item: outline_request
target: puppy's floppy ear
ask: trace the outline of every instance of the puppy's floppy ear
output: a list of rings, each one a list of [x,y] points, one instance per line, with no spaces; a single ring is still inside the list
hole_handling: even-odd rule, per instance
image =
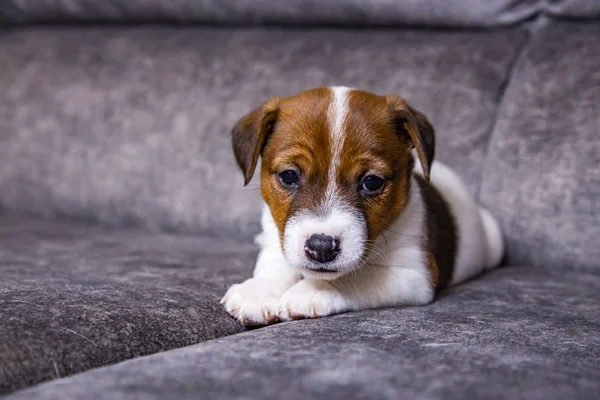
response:
[[[430,170],[435,154],[435,133],[432,126],[424,115],[411,107],[403,100],[397,96],[392,94],[385,97],[392,113],[393,120],[397,130],[400,134],[408,134],[413,146],[416,150],[423,170],[425,179],[429,182]]]
[[[254,173],[258,159],[264,147],[269,136],[272,132],[277,119],[278,109],[281,98],[272,98],[261,106],[240,119],[232,130],[232,144],[235,157],[238,164],[244,175],[244,186],[249,183]]]

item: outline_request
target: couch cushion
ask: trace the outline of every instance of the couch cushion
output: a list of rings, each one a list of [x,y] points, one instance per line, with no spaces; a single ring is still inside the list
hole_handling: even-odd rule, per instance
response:
[[[600,233],[600,96],[600,55],[599,49],[600,23],[551,22],[537,33],[528,45],[505,94],[485,166],[481,197],[486,205],[498,216],[508,237],[509,261],[553,268],[573,268],[600,271],[600,246],[596,245]]]
[[[481,278],[454,289],[430,306],[351,313],[317,320],[286,323],[128,362],[56,381],[10,396],[6,400],[38,398],[43,399],[159,399],[163,398],[196,399],[201,392],[203,399],[348,399],[395,399],[408,398],[431,399],[595,399],[600,391],[600,307],[600,276],[538,268],[513,267],[492,272]]]
[[[580,18],[600,18],[600,1],[596,0],[554,0],[547,3],[546,7],[550,14],[563,17]]]
[[[62,215],[114,224],[135,224],[158,230],[248,235],[258,230],[259,196],[257,180],[245,189],[231,153],[229,133],[235,121],[272,95],[290,95],[312,87],[336,84],[354,86],[380,93],[397,92],[428,114],[439,132],[438,155],[465,175],[475,193],[500,90],[510,64],[526,34],[518,29],[487,33],[403,31],[367,31],[323,30],[115,28],[63,29],[33,28],[0,35],[0,57],[3,61],[0,90],[0,206],[51,216]]]
[[[146,234],[134,231],[105,229],[62,222],[37,221],[24,218],[0,217],[0,382],[0,394],[46,380],[67,375],[134,357],[192,344],[241,331],[241,326],[223,311],[218,301],[229,285],[250,275],[256,253],[255,246],[230,240]]]
[[[124,0],[43,0],[5,0],[0,7],[0,21],[14,22],[67,21],[127,21],[162,21],[247,24],[334,24],[355,25],[359,24],[378,25],[419,24],[453,26],[493,26],[514,23],[530,17],[539,9],[543,0],[489,0],[485,1],[443,0],[329,0],[325,2],[316,0],[256,1],[222,0],[137,0],[134,7]]]

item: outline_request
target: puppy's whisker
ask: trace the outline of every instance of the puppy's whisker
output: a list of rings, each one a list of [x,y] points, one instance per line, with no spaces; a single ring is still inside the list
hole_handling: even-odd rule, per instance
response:
[[[386,229],[384,232],[390,233],[394,235],[408,238],[412,238],[416,239],[420,238],[420,235],[412,235],[404,233],[397,232],[390,229]]]
[[[373,245],[371,246],[367,246],[367,250],[371,253],[369,254],[372,255],[376,257],[378,257],[382,260],[383,260],[387,257],[386,256],[385,252],[381,249]]]
[[[386,255],[382,253],[377,253],[373,252],[372,254],[371,252],[371,257],[367,258],[370,260],[371,259],[376,259],[382,262],[386,259]]]
[[[409,264],[384,264],[386,265],[380,264],[373,264],[373,266],[380,268],[405,268],[412,269],[411,265]]]
[[[396,256],[389,258],[395,261],[414,263],[419,263],[423,261],[423,259],[421,259],[413,257],[405,256],[404,255],[400,257],[396,257]]]
[[[419,258],[408,256],[405,254],[394,254],[394,252],[399,251],[405,249],[402,247],[395,249],[388,250],[388,254],[391,254],[393,259],[400,257],[409,260],[414,261],[418,261],[422,259],[420,258]]]
[[[367,243],[367,244],[366,248],[372,251],[376,252],[380,254],[385,254],[386,252],[379,246],[378,246],[376,242],[372,242],[374,243]]]

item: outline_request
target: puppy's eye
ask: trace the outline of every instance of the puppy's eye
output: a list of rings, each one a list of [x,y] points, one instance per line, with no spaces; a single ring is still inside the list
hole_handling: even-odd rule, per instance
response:
[[[385,181],[386,180],[382,178],[374,175],[366,175],[362,181],[360,188],[363,193],[367,195],[374,195],[380,193],[383,188]]]
[[[299,177],[297,172],[293,170],[286,170],[278,174],[278,177],[280,182],[284,187],[289,189],[293,188],[297,186],[299,182]]]

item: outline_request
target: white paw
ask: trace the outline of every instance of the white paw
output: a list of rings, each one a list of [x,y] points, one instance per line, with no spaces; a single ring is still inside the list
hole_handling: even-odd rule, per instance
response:
[[[273,290],[274,286],[272,282],[263,279],[251,278],[242,283],[231,286],[221,301],[228,313],[237,319],[244,325],[249,326],[266,325],[277,321],[277,310],[280,294]]]
[[[296,319],[313,318],[317,318],[347,311],[350,309],[350,305],[344,298],[341,293],[328,283],[324,281],[308,279],[304,279],[296,284],[284,293],[279,302],[278,314],[279,320],[286,321]]]

